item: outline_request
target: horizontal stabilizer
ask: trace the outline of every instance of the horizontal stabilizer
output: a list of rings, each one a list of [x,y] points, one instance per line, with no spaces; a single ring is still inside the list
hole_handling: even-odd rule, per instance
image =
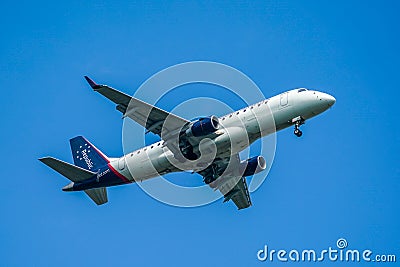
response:
[[[97,205],[101,205],[106,203],[108,202],[107,191],[105,187],[100,187],[102,188],[97,188],[85,190],[84,191]]]
[[[77,182],[82,181],[88,179],[94,175],[97,174],[77,166],[71,164],[52,157],[43,157],[45,158],[40,158],[39,160],[65,177],[74,182]]]

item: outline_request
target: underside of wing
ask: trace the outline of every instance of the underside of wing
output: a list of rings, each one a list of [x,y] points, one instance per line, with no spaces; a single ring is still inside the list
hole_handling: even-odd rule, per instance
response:
[[[246,178],[241,176],[240,169],[240,159],[238,153],[227,158],[215,160],[210,166],[203,170],[198,173],[204,177],[204,181],[211,187],[215,190],[219,190],[224,196],[224,202],[232,200],[239,210],[250,207],[252,205],[249,191],[247,185]],[[219,177],[215,179],[209,177]]]
[[[106,85],[101,85],[97,84],[86,75],[85,78],[93,89],[112,101],[117,105],[116,109],[123,113],[123,117],[128,117],[146,128],[147,131],[159,135],[167,135],[172,132],[183,127],[185,124],[189,123],[189,121],[171,113],[165,111],[159,108],[112,88]]]
[[[221,193],[223,193],[224,196],[224,202],[231,200],[233,201],[239,210],[242,209],[250,207],[252,205],[249,192],[248,189],[246,179],[245,177],[241,177],[235,186],[227,192],[223,192],[224,190],[225,189],[220,189]]]

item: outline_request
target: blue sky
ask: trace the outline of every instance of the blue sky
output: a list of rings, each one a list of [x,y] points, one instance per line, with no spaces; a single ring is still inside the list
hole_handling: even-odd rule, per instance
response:
[[[398,1],[232,1],[136,2],[110,1],[33,1],[29,2],[1,1],[0,86],[3,93],[0,99],[2,128],[0,132],[2,172],[0,187],[0,250],[1,266],[153,266],[162,265],[185,266],[240,266],[283,265],[275,262],[258,262],[256,254],[265,244],[276,249],[320,249],[333,246],[339,237],[346,237],[350,248],[370,249],[377,253],[400,255],[399,205],[399,96],[398,63],[400,59]],[[264,184],[252,195],[253,207],[238,212],[232,204],[217,202],[203,207],[190,209],[171,207],[150,198],[135,185],[110,188],[108,205],[97,207],[81,193],[63,193],[60,188],[69,182],[39,162],[37,158],[48,155],[72,162],[68,140],[77,135],[84,135],[109,156],[122,155],[121,133],[122,123],[121,116],[108,101],[90,90],[82,77],[86,75],[131,94],[151,75],[171,65],[194,60],[210,60],[230,65],[246,73],[268,97],[300,86],[328,92],[336,97],[337,102],[332,109],[304,125],[302,139],[295,138],[291,129],[278,133],[277,151],[274,164]],[[181,96],[183,101],[191,95],[207,97],[207,89],[202,96],[198,90],[188,90]],[[324,266],[340,266],[345,264],[324,262]],[[159,104],[168,109],[168,101]]]

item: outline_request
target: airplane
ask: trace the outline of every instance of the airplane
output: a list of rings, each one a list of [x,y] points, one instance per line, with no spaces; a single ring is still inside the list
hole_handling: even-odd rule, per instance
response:
[[[44,157],[39,160],[71,181],[68,185],[62,188],[63,191],[84,191],[98,206],[108,202],[106,187],[133,183],[157,177],[170,173],[190,170],[201,175],[205,184],[209,185],[213,190],[219,190],[224,198],[223,203],[232,200],[239,210],[249,208],[252,204],[246,178],[266,169],[266,160],[261,156],[257,156],[244,160],[240,160],[239,153],[258,139],[280,130],[293,126],[295,135],[300,138],[302,134],[300,127],[305,121],[322,113],[332,107],[336,101],[334,97],[326,93],[302,88],[287,91],[234,112],[220,117],[214,115],[200,118],[191,121],[180,117],[105,85],[95,83],[91,78],[84,76],[91,88],[116,104],[116,109],[122,113],[124,118],[129,118],[146,128],[147,133],[151,132],[161,137],[160,141],[117,158],[108,157],[81,135],[70,139],[70,144],[74,165],[52,157]],[[134,166],[129,169],[125,166]]]

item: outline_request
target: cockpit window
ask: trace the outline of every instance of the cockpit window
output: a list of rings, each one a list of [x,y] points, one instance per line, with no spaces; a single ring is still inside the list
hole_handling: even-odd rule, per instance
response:
[[[298,92],[308,91],[306,90],[308,89],[303,88],[299,89]]]

